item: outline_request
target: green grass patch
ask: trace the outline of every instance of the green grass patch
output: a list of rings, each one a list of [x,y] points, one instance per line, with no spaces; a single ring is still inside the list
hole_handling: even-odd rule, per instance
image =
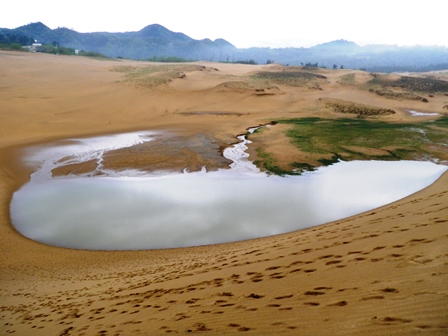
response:
[[[182,77],[185,72],[199,71],[204,69],[204,66],[189,64],[174,64],[168,65],[135,66],[117,66],[112,68],[112,71],[123,73],[125,76],[123,82],[128,83],[133,83],[138,86],[153,88],[168,83],[173,79]]]
[[[368,88],[380,88],[389,87],[402,89],[406,91],[413,92],[417,92],[429,94],[433,94],[437,93],[448,94],[448,83],[447,81],[429,78],[402,76],[398,79],[392,79],[389,75],[374,74],[372,79],[366,83]]]
[[[278,165],[271,154],[266,152],[262,149],[258,149],[259,160],[254,162],[257,166],[274,174],[281,175],[291,174],[297,175],[305,171],[310,171],[321,165],[326,166],[341,160],[347,161],[358,160],[448,160],[448,117],[443,117],[431,122],[395,123],[355,118],[328,119],[314,118],[293,119],[279,120],[278,123],[292,126],[285,134],[300,151],[311,154],[309,162],[291,162],[285,167],[294,167],[292,171]]]
[[[266,152],[263,149],[259,148],[257,150],[257,154],[260,159],[261,160],[255,160],[254,163],[256,166],[260,167],[265,170],[268,174],[279,175],[279,176],[292,175],[299,175],[303,172],[300,170],[289,170],[282,168],[279,166],[275,164],[275,161],[270,154]]]
[[[337,119],[326,119],[312,118],[280,120],[279,123],[288,124],[293,127],[286,134],[297,147],[306,152],[332,155],[345,160],[362,159],[384,159],[390,156],[391,159],[415,159],[422,156],[431,156],[431,151],[427,149],[428,145],[435,145],[448,146],[448,117],[443,117],[434,122],[404,123],[390,123],[382,121],[371,121],[363,119],[351,119],[347,118]],[[369,149],[376,150],[382,150],[390,155],[369,154]],[[359,148],[362,150],[352,150],[348,148]]]
[[[290,71],[280,71],[276,72],[272,71],[261,71],[250,77],[254,80],[262,80],[269,83],[275,83],[292,86],[298,86],[296,87],[305,86],[310,84],[317,84],[326,81],[326,77],[319,74],[302,71]]]
[[[175,56],[154,56],[151,58],[147,59],[147,61],[154,62],[174,63],[175,63],[196,62],[197,60],[190,59],[186,59],[181,57]]]
[[[338,82],[343,85],[352,85],[356,84],[355,75],[354,73],[349,73],[351,74],[342,75],[338,81]]]

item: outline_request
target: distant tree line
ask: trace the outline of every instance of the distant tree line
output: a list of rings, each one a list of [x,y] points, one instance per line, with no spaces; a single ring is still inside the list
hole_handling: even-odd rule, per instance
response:
[[[196,60],[188,59],[176,56],[153,56],[152,58],[146,59],[147,61],[154,62],[168,62],[166,63],[175,62],[194,62],[198,60]]]
[[[31,38],[23,35],[15,34],[1,34],[0,32],[0,48],[6,48],[16,50],[21,50],[23,46],[30,45],[34,43],[34,39]]]
[[[223,63],[227,63],[240,64],[244,64],[257,65],[258,63],[253,59],[249,59],[245,60],[229,61],[228,60],[224,62],[220,62]]]
[[[77,50],[73,48],[64,47],[60,45],[57,41],[54,41],[50,44],[46,44],[39,46],[35,47],[35,51],[38,52],[59,55],[74,55],[90,57],[106,58],[110,58],[100,53],[81,50]]]

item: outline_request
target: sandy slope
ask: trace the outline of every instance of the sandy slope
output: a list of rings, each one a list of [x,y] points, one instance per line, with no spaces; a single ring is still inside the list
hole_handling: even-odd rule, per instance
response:
[[[170,333],[230,334],[237,333],[260,335],[287,333],[305,335],[404,335],[423,334],[440,335],[448,333],[448,173],[428,188],[405,199],[364,214],[318,227],[273,237],[223,245],[171,250],[118,252],[78,251],[47,246],[28,240],[13,230],[9,220],[9,201],[14,190],[27,180],[29,170],[19,164],[19,149],[24,145],[69,137],[147,129],[173,130],[186,139],[202,133],[223,147],[235,141],[235,136],[247,128],[276,118],[314,115],[330,117],[334,115],[318,106],[317,99],[323,97],[343,99],[396,109],[397,115],[385,117],[390,120],[410,120],[404,109],[443,112],[444,97],[436,97],[428,103],[389,100],[336,83],[344,71],[327,71],[328,82],[319,90],[278,85],[273,94],[261,95],[252,89],[221,85],[264,67],[204,63],[208,70],[189,73],[166,86],[150,88],[123,81],[123,73],[109,71],[119,65],[143,66],[143,63],[93,60],[85,58],[6,52],[0,51],[0,153],[1,157],[0,174],[0,335],[156,335]],[[198,153],[179,152],[181,159],[160,161],[174,169],[198,165]],[[283,143],[278,149],[287,151],[289,147]]]

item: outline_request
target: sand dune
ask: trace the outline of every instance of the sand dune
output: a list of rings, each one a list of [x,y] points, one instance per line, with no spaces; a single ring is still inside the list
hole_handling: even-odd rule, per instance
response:
[[[444,113],[448,98],[441,95],[425,102],[387,99],[337,82],[351,70],[325,71],[326,81],[320,88],[275,84],[276,89],[259,81],[247,82],[247,73],[278,66],[201,63],[202,70],[186,71],[162,85],[156,86],[127,77],[124,72],[110,70],[117,66],[148,67],[150,63],[106,60],[0,51],[0,122],[2,129],[0,140],[0,252],[0,335],[159,335],[175,333],[274,335],[278,334],[311,335],[443,335],[448,333],[448,296],[447,285],[448,263],[448,174],[444,174],[435,184],[398,202],[347,219],[292,233],[237,243],[168,250],[111,252],[70,250],[43,245],[25,238],[15,231],[9,220],[9,204],[13,192],[28,180],[32,168],[21,165],[22,148],[52,140],[137,130],[164,130],[177,134],[178,139],[144,158],[155,167],[179,170],[184,168],[199,169],[204,161],[210,169],[224,167],[227,162],[215,158],[211,153],[236,141],[236,136],[250,127],[283,117],[314,116],[337,117],[336,113],[322,107],[318,98],[341,99],[395,110],[397,114],[384,116],[385,121],[413,121],[406,109]],[[123,161],[111,157],[109,164],[115,168],[143,164],[125,152],[127,159]],[[272,148],[286,156],[292,150],[290,145],[275,134]],[[184,149],[186,143],[193,148],[198,138],[209,149],[201,151]],[[366,74],[359,72],[355,78],[363,81]]]

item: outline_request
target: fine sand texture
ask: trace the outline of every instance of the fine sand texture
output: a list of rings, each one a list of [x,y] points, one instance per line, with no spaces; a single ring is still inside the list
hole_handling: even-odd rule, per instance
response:
[[[229,334],[274,335],[448,335],[448,173],[426,189],[399,201],[353,217],[300,231],[254,240],[219,245],[155,251],[83,251],[52,247],[29,240],[14,230],[9,218],[9,205],[13,192],[29,180],[31,169],[22,164],[23,147],[62,139],[138,130],[160,130],[174,134],[165,143],[142,154],[119,151],[104,160],[113,169],[136,168],[151,170],[198,170],[205,164],[209,170],[230,164],[218,154],[248,128],[282,118],[310,117],[340,118],[342,114],[325,107],[322,101],[350,102],[394,110],[395,114],[375,115],[382,120],[406,122],[415,121],[406,110],[447,113],[448,97],[439,93],[425,101],[405,99],[402,94],[392,98],[359,88],[372,76],[365,72],[349,70],[319,70],[319,76],[288,77],[266,80],[251,74],[284,70],[280,65],[250,65],[203,63],[169,65],[121,60],[104,60],[53,55],[0,51],[0,335],[149,335],[184,334],[224,335]],[[294,149],[279,130],[273,133],[269,149],[283,158],[293,154]],[[447,80],[446,73],[435,73],[438,79]],[[72,169],[82,171],[89,169],[89,164]],[[250,159],[256,159],[254,142]]]

